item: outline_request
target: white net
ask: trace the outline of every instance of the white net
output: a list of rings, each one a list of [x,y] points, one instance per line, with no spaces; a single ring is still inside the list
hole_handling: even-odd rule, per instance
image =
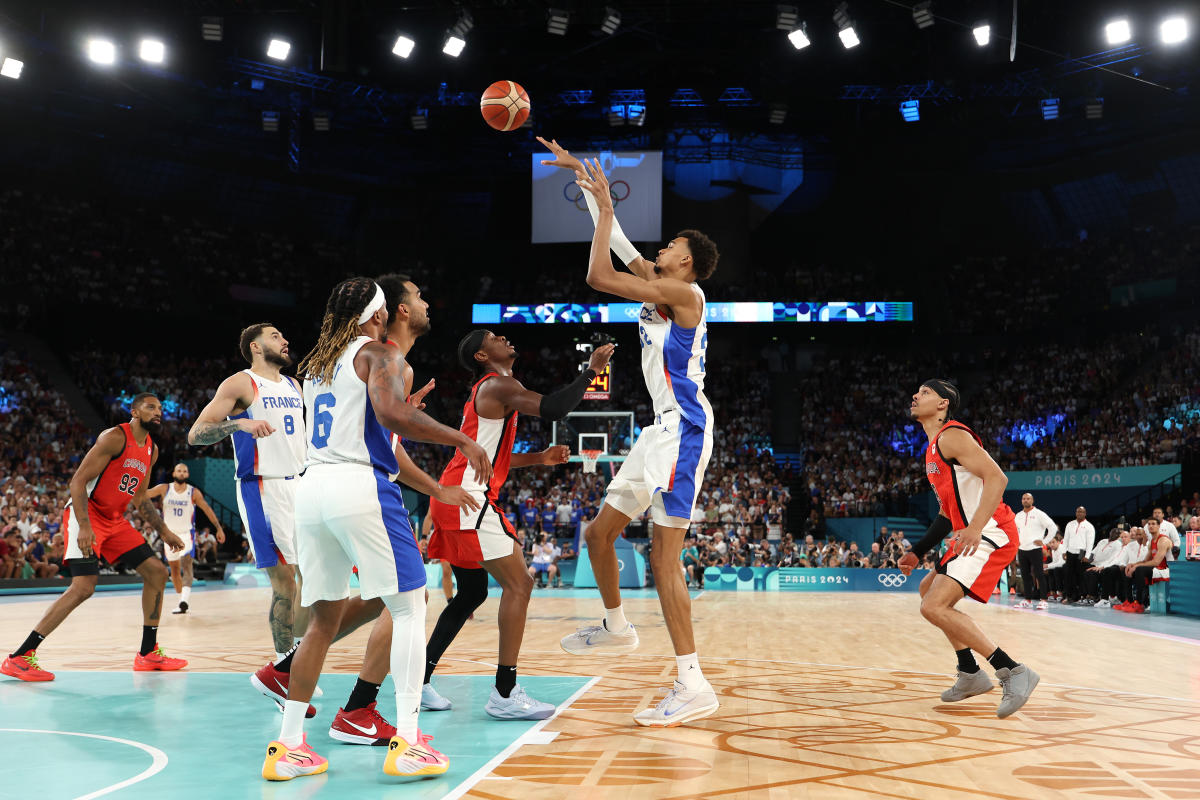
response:
[[[595,473],[598,461],[602,453],[601,450],[584,449],[580,451],[583,468],[584,473]]]

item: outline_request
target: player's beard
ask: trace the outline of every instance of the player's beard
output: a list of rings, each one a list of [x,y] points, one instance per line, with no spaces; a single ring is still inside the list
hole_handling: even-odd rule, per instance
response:
[[[142,427],[146,429],[151,435],[158,435],[162,428],[162,424],[161,420],[142,420],[141,423]]]
[[[264,359],[267,363],[280,368],[286,368],[292,364],[290,357],[281,352],[264,352]]]

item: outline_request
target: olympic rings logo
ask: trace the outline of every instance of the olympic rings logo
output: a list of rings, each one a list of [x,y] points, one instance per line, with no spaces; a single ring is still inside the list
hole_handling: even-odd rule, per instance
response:
[[[880,584],[886,587],[893,588],[898,588],[904,585],[908,577],[902,574],[888,573],[882,573],[877,575],[877,579]]]
[[[578,210],[585,211],[587,207],[584,198],[584,190],[573,181],[571,181],[564,185],[563,193],[565,198],[568,202],[573,203]],[[610,183],[610,196],[613,202],[614,208],[629,197],[631,193],[630,185],[625,180],[618,180]],[[577,196],[572,197],[572,189],[578,192]]]

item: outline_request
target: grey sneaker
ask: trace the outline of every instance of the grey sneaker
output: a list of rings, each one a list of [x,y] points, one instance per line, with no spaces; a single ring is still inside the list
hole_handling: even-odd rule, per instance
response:
[[[990,679],[981,668],[973,673],[958,671],[955,684],[941,694],[941,700],[945,702],[956,702],[991,691],[994,687]]]
[[[486,713],[494,718],[506,720],[541,720],[549,718],[556,711],[555,706],[529,697],[518,682],[510,693],[508,698],[501,696],[494,686],[484,710]]]
[[[637,649],[639,640],[633,624],[628,624],[624,632],[612,633],[602,624],[598,626],[589,626],[581,628],[561,640],[560,644],[563,650],[574,655],[590,655],[598,653],[612,653],[631,652]]]
[[[430,683],[427,683],[422,685],[421,700],[421,710],[428,711],[438,711],[451,710],[452,702],[440,695]]]
[[[1024,664],[1020,664],[1012,669],[1004,668],[996,670],[996,676],[1000,683],[1003,692],[1001,702],[997,709],[997,716],[1003,719],[1018,711],[1028,700],[1040,680],[1040,676]]]

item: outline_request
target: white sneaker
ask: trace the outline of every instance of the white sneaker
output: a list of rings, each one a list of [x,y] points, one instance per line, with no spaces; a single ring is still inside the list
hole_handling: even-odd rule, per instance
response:
[[[439,694],[430,683],[426,683],[422,686],[421,697],[421,710],[426,711],[438,711],[451,710],[453,703]]]
[[[637,648],[639,641],[634,626],[628,622],[626,630],[620,633],[612,633],[603,625],[582,627],[574,633],[563,638],[560,642],[562,649],[574,655],[590,655],[598,653],[614,653],[631,652]]]
[[[662,700],[654,708],[641,711],[633,716],[638,725],[653,727],[673,727],[712,715],[719,707],[719,702],[710,684],[706,681],[700,690],[687,690],[681,682],[676,680],[673,687]]]
[[[556,711],[555,706],[529,697],[518,682],[510,693],[509,697],[505,698],[493,687],[488,701],[484,709],[486,713],[494,718],[506,720],[541,720],[549,718]]]
[[[1024,609],[1028,609],[1032,607],[1032,603],[1027,599],[1022,599],[1019,603],[1015,604],[1014,608]]]
[[[1049,606],[1048,602],[1045,600],[1040,600],[1036,606],[1036,610],[1048,610]]]
[[[1112,603],[1107,599],[1101,599],[1095,603],[1094,608],[1112,608]]]

